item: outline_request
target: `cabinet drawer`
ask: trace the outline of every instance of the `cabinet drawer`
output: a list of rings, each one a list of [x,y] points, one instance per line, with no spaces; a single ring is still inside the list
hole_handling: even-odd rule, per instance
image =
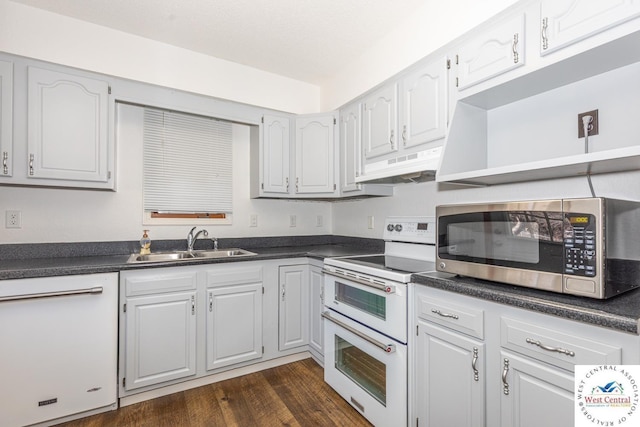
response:
[[[464,305],[460,305],[447,301],[421,295],[417,295],[416,302],[416,313],[418,317],[453,329],[477,338],[484,339],[484,311]]]
[[[574,365],[609,364],[613,365],[622,363],[622,352],[621,347],[615,347],[582,337],[573,333],[568,329],[561,331],[548,329],[532,324],[505,317],[501,317],[501,343],[503,347],[568,370],[573,371]]]
[[[261,283],[263,274],[261,266],[239,266],[220,266],[206,271],[206,284],[208,288],[238,284],[255,283]]]
[[[153,273],[145,272],[141,274],[136,272],[133,273],[121,274],[121,279],[124,283],[124,287],[126,296],[134,296],[173,292],[195,290],[197,285],[197,277],[195,271],[187,269],[182,270],[173,268],[171,272],[164,269],[158,269]]]

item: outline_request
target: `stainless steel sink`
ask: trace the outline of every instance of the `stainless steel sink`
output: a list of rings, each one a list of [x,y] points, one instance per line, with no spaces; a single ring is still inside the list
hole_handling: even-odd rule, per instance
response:
[[[172,262],[190,260],[215,259],[252,256],[257,254],[243,249],[235,248],[230,249],[210,250],[186,251],[181,251],[157,253],[153,253],[144,255],[136,254],[132,254],[126,263],[162,262]]]

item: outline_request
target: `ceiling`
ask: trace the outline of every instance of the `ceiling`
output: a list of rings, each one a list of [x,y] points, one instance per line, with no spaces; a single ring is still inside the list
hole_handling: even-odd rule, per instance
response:
[[[336,74],[349,63],[383,38],[430,0],[11,0],[18,3],[35,7],[212,56],[317,85]]]

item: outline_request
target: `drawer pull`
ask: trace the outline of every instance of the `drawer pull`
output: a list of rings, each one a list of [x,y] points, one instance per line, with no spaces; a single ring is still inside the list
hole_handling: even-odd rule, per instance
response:
[[[431,312],[438,315],[442,317],[454,319],[454,320],[458,320],[459,319],[458,315],[448,313],[444,313],[439,310],[435,309],[432,309]]]
[[[527,338],[526,341],[528,344],[532,344],[537,346],[543,349],[551,352],[555,352],[567,355],[571,357],[575,357],[575,352],[565,349],[557,347],[553,347],[547,346],[543,344],[539,341],[529,338]]]
[[[474,346],[473,351],[472,368],[474,372],[474,381],[479,381],[479,373],[476,366],[478,358],[478,348]]]
[[[503,391],[504,395],[509,395],[509,385],[507,381],[507,376],[509,369],[509,359],[505,358],[503,361],[503,370],[502,375]]]

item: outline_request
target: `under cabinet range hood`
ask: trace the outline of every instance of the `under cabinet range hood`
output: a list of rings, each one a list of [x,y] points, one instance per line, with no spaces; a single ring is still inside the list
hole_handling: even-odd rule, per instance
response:
[[[443,146],[433,148],[409,154],[403,154],[399,156],[365,164],[363,169],[363,173],[354,180],[358,183],[382,183],[391,184],[409,182],[421,182],[434,180],[439,165]]]

